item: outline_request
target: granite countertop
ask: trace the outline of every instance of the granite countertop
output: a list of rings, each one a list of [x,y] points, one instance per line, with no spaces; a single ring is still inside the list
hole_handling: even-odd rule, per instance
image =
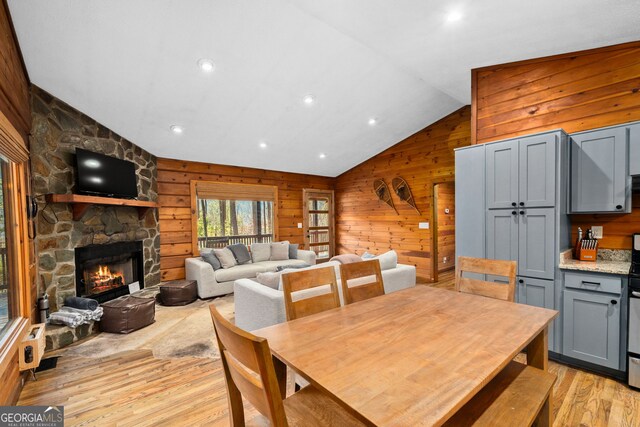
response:
[[[604,273],[620,275],[628,275],[631,267],[631,251],[627,250],[614,250],[602,249],[598,250],[597,260],[595,262],[587,261],[580,261],[572,258],[572,250],[570,249],[560,253],[559,269]]]

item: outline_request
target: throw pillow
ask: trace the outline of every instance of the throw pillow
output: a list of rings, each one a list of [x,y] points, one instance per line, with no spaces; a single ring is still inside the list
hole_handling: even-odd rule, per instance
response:
[[[289,247],[289,259],[297,259],[298,255],[298,252],[299,244],[290,244]]]
[[[278,289],[280,280],[281,273],[277,272],[266,272],[264,273],[258,273],[256,277],[256,281],[261,284],[269,287],[273,289]]]
[[[286,269],[299,269],[303,268],[310,267],[310,265],[305,263],[303,264],[289,265],[277,266],[276,269],[277,272],[280,272]]]
[[[242,244],[235,244],[227,246],[227,247],[233,254],[238,264],[245,264],[251,262],[251,256],[246,245]]]
[[[203,260],[204,261],[208,263],[213,267],[214,271],[221,269],[222,267],[221,263],[211,250],[210,252],[201,252],[201,256]]]
[[[269,261],[271,254],[271,243],[254,243],[250,245],[252,259],[254,263],[264,261]]]
[[[289,241],[281,242],[271,243],[271,253],[270,260],[272,261],[289,260]]]
[[[372,259],[376,257],[375,255],[368,252],[365,252],[361,257],[363,260],[368,259]]]
[[[381,270],[387,270],[395,268],[397,265],[397,253],[393,250],[387,252],[376,257],[380,263]]]
[[[214,253],[220,262],[222,266],[222,268],[226,269],[237,265],[236,259],[231,251],[227,248],[223,248],[221,249],[214,249]]]

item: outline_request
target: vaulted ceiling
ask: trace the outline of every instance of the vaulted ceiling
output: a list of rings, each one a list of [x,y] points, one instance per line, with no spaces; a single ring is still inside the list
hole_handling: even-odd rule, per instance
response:
[[[332,176],[341,173],[470,102],[470,70],[477,67],[591,48],[640,39],[640,0],[559,0],[514,1],[428,0],[297,0],[8,0],[30,81],[158,156],[181,159]],[[204,57],[215,62],[215,71],[205,74],[196,63]],[[184,127],[180,135],[169,130],[173,124]],[[312,94],[314,102],[308,106],[302,100]]]

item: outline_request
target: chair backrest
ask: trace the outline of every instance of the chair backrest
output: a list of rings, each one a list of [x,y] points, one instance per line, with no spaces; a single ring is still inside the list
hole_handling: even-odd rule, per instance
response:
[[[282,274],[283,288],[287,320],[292,320],[314,314],[334,308],[340,307],[340,301],[337,287],[337,283],[334,267],[317,268]]]
[[[516,261],[493,260],[487,259],[466,257],[460,256],[456,265],[455,286],[456,291],[475,294],[513,302],[515,299],[516,275],[517,265]],[[507,284],[490,282],[463,276],[464,273],[472,273],[485,274],[505,277],[509,280]]]
[[[349,304],[382,295],[384,295],[384,288],[379,259],[365,261],[345,264],[340,264],[340,274],[344,300],[345,304]]]
[[[244,413],[242,399],[242,395],[263,415],[268,418],[272,426],[287,426],[281,392],[276,375],[267,340],[253,335],[235,326],[225,319],[211,303],[210,310],[224,369],[229,405],[231,426],[244,426]]]

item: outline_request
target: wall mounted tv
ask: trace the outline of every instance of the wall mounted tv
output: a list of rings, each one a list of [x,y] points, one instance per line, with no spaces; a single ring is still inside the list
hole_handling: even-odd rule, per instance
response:
[[[107,197],[134,199],[138,197],[137,184],[137,180],[135,170],[135,165],[131,162],[82,149],[76,149],[76,158],[77,194],[92,195]]]

